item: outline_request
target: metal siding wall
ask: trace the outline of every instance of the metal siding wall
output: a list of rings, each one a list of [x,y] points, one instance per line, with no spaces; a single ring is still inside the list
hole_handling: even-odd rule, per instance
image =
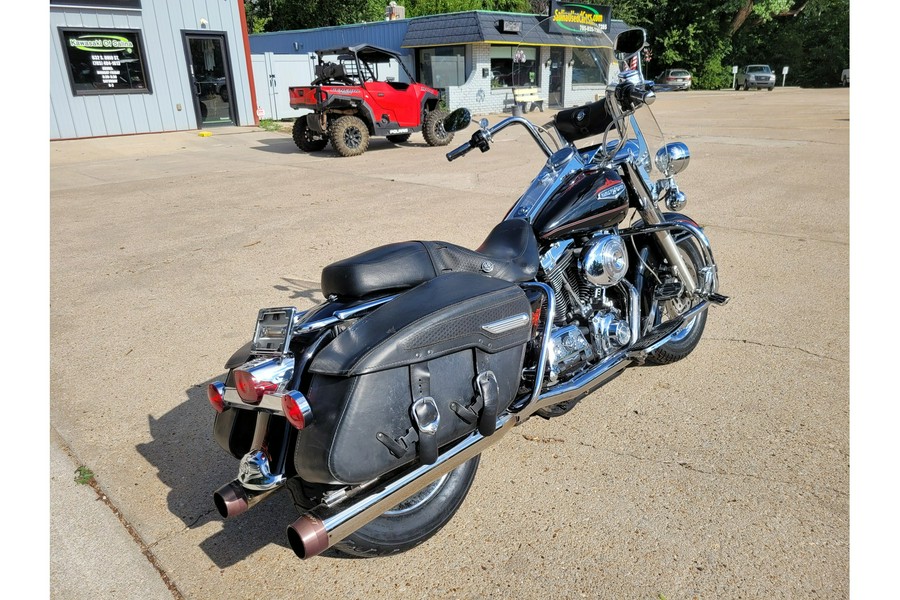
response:
[[[208,22],[207,31],[224,32],[226,36],[235,98],[236,118],[239,125],[253,124],[253,110],[249,91],[251,83],[248,72],[238,3],[234,0],[143,0],[141,11],[65,8],[50,7],[50,139],[85,137],[194,129],[198,127],[193,106],[193,91],[190,85],[182,35],[183,30],[199,31],[201,18]],[[151,90],[150,94],[120,94],[96,96],[73,96],[58,27],[140,29],[145,55],[145,63]]]

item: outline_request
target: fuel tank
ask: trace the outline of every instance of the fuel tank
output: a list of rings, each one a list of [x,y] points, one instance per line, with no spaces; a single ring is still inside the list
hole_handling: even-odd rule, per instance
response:
[[[598,167],[576,172],[556,191],[533,221],[534,228],[539,237],[546,240],[552,240],[615,226],[625,218],[629,207],[627,191],[624,182],[615,170],[605,170]]]

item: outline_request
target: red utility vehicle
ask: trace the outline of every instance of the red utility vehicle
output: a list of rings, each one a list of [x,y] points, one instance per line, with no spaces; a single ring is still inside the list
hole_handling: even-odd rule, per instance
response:
[[[442,121],[446,113],[439,109],[438,90],[416,82],[395,52],[370,45],[358,45],[317,52],[316,78],[311,86],[289,87],[290,104],[293,109],[310,109],[314,112],[296,119],[293,129],[293,139],[300,149],[307,152],[322,150],[328,142],[341,156],[356,156],[366,151],[371,136],[384,136],[393,143],[406,142],[412,133],[421,131],[427,143],[432,146],[444,146],[452,140],[453,134],[445,131]],[[404,72],[410,82],[398,81]]]

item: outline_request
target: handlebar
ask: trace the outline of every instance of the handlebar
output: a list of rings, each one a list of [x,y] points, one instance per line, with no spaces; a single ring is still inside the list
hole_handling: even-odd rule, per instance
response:
[[[537,127],[528,120],[522,117],[513,116],[504,119],[494,126],[488,129],[479,128],[472,136],[469,141],[446,154],[447,160],[452,161],[465,155],[476,147],[485,152],[490,149],[489,143],[494,135],[510,125],[517,124],[524,126],[547,157],[553,156],[553,152],[541,136]],[[619,109],[621,116],[634,111],[642,104],[650,105],[655,101],[656,96],[652,89],[648,89],[635,85],[638,81],[637,72],[632,71],[620,75],[621,80],[617,85],[607,88],[607,102]]]
[[[452,161],[464,155],[476,147],[485,153],[489,148],[489,143],[491,139],[495,134],[509,126],[515,124],[523,125],[548,158],[554,153],[541,137],[540,133],[535,125],[525,118],[512,116],[501,121],[496,125],[488,129],[480,129],[474,133],[469,141],[448,153],[447,156],[448,161]]]

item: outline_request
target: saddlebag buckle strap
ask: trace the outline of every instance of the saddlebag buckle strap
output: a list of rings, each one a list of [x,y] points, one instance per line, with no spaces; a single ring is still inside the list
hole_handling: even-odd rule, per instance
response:
[[[433,464],[437,461],[438,453],[437,433],[440,422],[440,414],[437,404],[430,394],[430,373],[427,363],[419,363],[410,366],[410,383],[413,402],[410,410],[411,418],[418,432],[418,455],[422,464]]]
[[[498,381],[495,375],[492,371],[488,370],[480,373],[476,378],[475,385],[478,396],[477,403],[484,405],[478,419],[478,429],[481,434],[486,437],[491,435],[495,432],[499,406],[499,398],[500,394]]]

